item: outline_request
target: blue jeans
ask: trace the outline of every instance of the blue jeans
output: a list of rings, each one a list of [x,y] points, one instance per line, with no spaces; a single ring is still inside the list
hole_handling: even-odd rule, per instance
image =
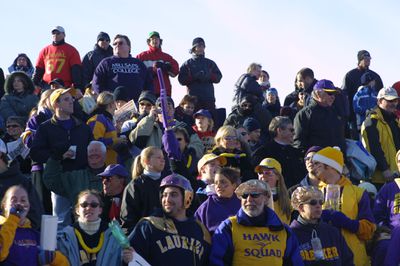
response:
[[[62,230],[65,227],[72,224],[71,214],[71,210],[72,204],[69,199],[66,198],[56,194],[53,192],[51,192],[51,195],[53,215],[57,216],[58,218],[58,230]]]

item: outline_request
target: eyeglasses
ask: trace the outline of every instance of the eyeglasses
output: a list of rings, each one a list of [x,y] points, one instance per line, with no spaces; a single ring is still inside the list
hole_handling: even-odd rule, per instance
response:
[[[236,141],[237,139],[237,137],[235,136],[226,136],[225,135],[224,140],[229,141]]]
[[[318,204],[322,206],[324,202],[324,200],[319,200],[313,199],[309,201],[304,203],[304,204],[308,204],[312,206],[314,206]]]
[[[250,193],[243,193],[241,196],[242,199],[247,199],[250,195],[253,198],[259,198],[260,196],[261,195],[265,193],[257,192],[252,192]]]
[[[80,206],[83,208],[87,208],[89,206],[92,208],[96,208],[100,206],[100,204],[96,202],[90,202],[92,203],[84,202],[79,204],[81,205]]]
[[[8,128],[15,128],[20,127],[20,125],[12,124],[5,126]]]

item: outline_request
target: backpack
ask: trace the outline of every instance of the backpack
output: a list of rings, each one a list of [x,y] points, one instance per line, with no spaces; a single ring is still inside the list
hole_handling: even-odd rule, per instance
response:
[[[350,177],[357,180],[367,180],[371,177],[375,170],[377,163],[375,159],[365,148],[360,141],[356,141],[351,139],[346,139],[346,159],[347,159]]]

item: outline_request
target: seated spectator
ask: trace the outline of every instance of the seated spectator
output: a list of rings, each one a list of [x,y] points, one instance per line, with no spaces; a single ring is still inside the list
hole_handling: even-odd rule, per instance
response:
[[[6,122],[6,133],[2,139],[6,144],[10,142],[15,142],[22,143],[22,139],[20,139],[21,135],[25,129],[26,121],[23,117],[13,116],[9,116]],[[23,157],[22,153],[15,158],[19,163],[20,165],[20,169],[22,173],[28,176],[30,176],[31,172],[31,160],[29,156],[28,156],[24,158]]]
[[[194,125],[194,120],[193,115],[196,108],[197,100],[197,96],[185,95],[182,99],[178,106],[175,109],[175,118],[179,121],[185,122],[187,124],[191,126]]]
[[[243,126],[246,130],[248,138],[247,142],[251,150],[251,152],[253,152],[259,148],[262,144],[261,139],[261,130],[260,123],[255,119],[251,117],[247,118],[246,118],[243,124]]]
[[[396,266],[400,264],[400,254],[398,249],[400,242],[400,227],[395,227],[391,232],[391,238],[389,243],[383,266],[384,265],[387,266]]]
[[[234,168],[225,167],[217,170],[214,181],[215,193],[210,194],[207,200],[196,210],[195,217],[202,222],[210,233],[212,235],[222,221],[223,221],[229,217],[235,215],[240,208],[240,201],[234,192],[237,187],[240,183],[240,172]]]
[[[74,210],[77,217],[77,221],[63,229],[59,234],[57,238],[57,245],[61,253],[67,257],[70,265],[121,265],[122,261],[121,256],[122,251],[121,246],[115,237],[112,236],[112,233],[107,224],[100,217],[103,210],[103,204],[101,196],[98,191],[92,190],[83,190],[78,196]]]
[[[322,147],[316,146],[311,146],[307,151],[305,155],[304,160],[307,171],[308,172],[304,178],[300,183],[301,186],[313,186],[318,187],[320,182],[320,181],[315,175],[314,170],[313,172],[314,167],[314,163],[312,159],[314,154],[320,150],[322,149]]]
[[[9,116],[20,116],[27,120],[30,112],[37,104],[39,100],[37,96],[34,93],[34,87],[33,83],[30,79],[25,73],[21,72],[15,72],[8,76],[4,86],[5,91],[5,95],[1,98],[0,105],[0,114],[2,118],[6,121]]]
[[[143,217],[149,216],[155,208],[160,208],[159,195],[158,193],[163,171],[165,164],[165,160],[164,155],[161,149],[153,146],[151,146],[142,150],[141,154],[135,158],[132,173],[132,179],[125,189],[123,195],[121,209],[121,215],[122,227],[126,228],[128,232],[132,231],[137,222]]]
[[[36,190],[32,184],[31,180],[22,174],[19,168],[19,163],[16,161],[9,161],[7,154],[7,150],[6,146],[2,140],[0,140],[0,198],[5,198],[5,193],[7,189],[13,186],[18,185],[22,185],[27,192],[29,197],[30,207],[27,216],[32,223],[32,227],[37,230],[40,226],[40,220],[43,213],[43,208],[39,197]]]
[[[278,95],[278,91],[274,88],[269,88],[266,92],[265,100],[263,101],[262,106],[262,107],[266,109],[271,113],[272,117],[275,117],[279,115],[280,113],[281,106]]]
[[[190,141],[189,136],[187,132],[184,128],[179,127],[175,127],[173,130],[175,134],[176,139],[178,143],[181,156],[180,160],[183,164],[187,171],[190,175],[191,176],[187,178],[191,181],[194,181],[196,176],[197,176],[197,164],[199,159],[198,158],[194,149],[188,146]],[[197,188],[192,183],[192,187]]]
[[[374,233],[373,238],[367,244],[367,251],[371,258],[371,265],[374,266],[379,266],[384,265],[385,256],[386,256],[389,244],[390,244],[391,236],[391,231],[388,227],[384,226],[377,226],[377,228]]]
[[[8,69],[9,73],[11,74],[15,72],[23,72],[31,79],[35,69],[31,61],[28,56],[24,53],[21,53],[17,55],[17,56],[13,62],[13,63]]]
[[[293,121],[295,116],[297,113],[299,111],[304,107],[306,106],[306,99],[309,97],[304,90],[305,89],[298,89],[297,92],[297,99],[295,100],[289,105],[290,109],[291,112],[287,115]],[[281,110],[281,114],[283,111],[283,110]],[[283,107],[281,108],[283,109]]]
[[[124,86],[119,86],[114,90],[113,94],[116,107],[117,110],[124,106],[124,105],[130,101],[129,95],[128,92],[128,88]],[[140,97],[139,100],[140,102]],[[147,92],[146,90],[145,92]]]
[[[68,265],[67,258],[58,251],[47,251],[39,249],[40,241],[40,233],[36,230],[32,228],[31,223],[27,216],[30,209],[30,202],[27,190],[22,185],[15,185],[8,188],[2,199],[1,204],[2,214],[5,216],[0,216],[0,264],[5,265]]]
[[[261,161],[259,165],[255,167],[255,171],[258,175],[258,179],[267,182],[271,190],[274,207],[274,211],[282,222],[289,225],[291,217],[291,209],[289,196],[282,173],[282,169],[281,165],[278,161],[273,158],[266,158]]]
[[[377,105],[377,97],[378,93],[375,87],[375,83],[374,76],[369,72],[365,72],[361,77],[361,85],[358,89],[354,96],[353,101],[353,107],[356,118],[357,128],[359,132],[361,130],[361,126],[365,119],[367,111],[374,109]]]
[[[193,129],[197,134],[203,143],[206,152],[211,150],[215,144],[214,137],[215,137],[215,133],[213,130],[214,125],[214,121],[211,114],[208,110],[204,109],[200,109],[200,110],[196,112],[193,116],[195,120],[195,125],[192,126]]]
[[[216,144],[212,151],[215,154],[226,158],[227,162],[226,166],[234,167],[240,169],[240,174],[243,181],[254,178],[254,172],[250,169],[252,169],[251,163],[249,155],[242,150],[240,146],[239,137],[236,131],[236,129],[231,126],[222,126],[217,132],[215,138],[215,142]]]
[[[338,229],[331,225],[326,223],[321,220],[322,206],[324,199],[323,193],[315,187],[299,187],[293,192],[291,201],[293,208],[297,210],[300,214],[297,219],[292,222],[290,226],[292,228],[300,243],[300,251],[304,264],[308,266],[315,265],[354,265],[352,252],[347,245],[345,240]],[[318,247],[313,243],[320,242],[320,247]]]
[[[116,109],[116,105],[114,99],[113,94],[107,91],[103,91],[98,95],[96,107],[92,115],[87,122],[91,129],[95,140],[99,140],[105,144],[107,148],[106,165],[117,163],[118,159],[117,157],[118,155],[114,148],[117,144],[126,143],[126,138],[118,138],[116,129],[114,125],[113,118]]]
[[[225,166],[227,162],[226,157],[218,156],[212,153],[206,154],[199,160],[197,166],[199,176],[197,177],[198,181],[198,190],[196,191],[196,195],[200,202],[201,203],[207,199],[208,195],[214,193],[215,191],[213,184],[214,184],[215,175],[219,168]]]

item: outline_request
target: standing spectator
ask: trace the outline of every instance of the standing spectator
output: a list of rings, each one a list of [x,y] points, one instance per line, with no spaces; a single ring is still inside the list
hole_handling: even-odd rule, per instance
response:
[[[112,164],[116,164],[118,155],[114,148],[117,145],[121,143],[126,143],[126,138],[119,138],[113,121],[113,117],[116,109],[116,105],[115,103],[113,94],[107,91],[103,91],[105,92],[101,92],[97,98],[96,108],[92,113],[92,115],[87,122],[92,131],[94,139],[102,142],[106,145],[107,149],[106,165]]]
[[[326,147],[313,155],[314,167],[314,172],[317,178],[321,180],[320,189],[327,193],[327,186],[334,184],[340,186],[340,191],[338,209],[334,209],[334,207],[324,204],[321,219],[325,222],[330,223],[341,230],[342,235],[345,239],[347,244],[352,251],[354,256],[354,265],[369,265],[370,262],[366,252],[366,241],[371,239],[376,228],[370,207],[369,197],[367,191],[352,184],[350,180],[342,175],[344,164],[343,154],[338,148]]]
[[[299,89],[298,92],[297,96],[298,98],[292,102],[289,106],[291,108],[291,112],[289,114],[289,119],[290,117],[293,122],[295,116],[301,109],[305,107],[306,103],[306,94],[304,90],[305,89]]]
[[[82,89],[82,72],[81,61],[79,53],[73,46],[65,42],[65,36],[66,36],[64,28],[60,26],[56,26],[51,31],[53,40],[52,44],[47,46],[40,51],[39,56],[36,62],[36,68],[33,77],[33,81],[35,85],[45,89],[49,89],[49,84],[53,79],[58,78],[63,80],[67,88],[73,84],[74,88]]]
[[[261,73],[257,81],[261,87],[263,93],[265,99],[266,90],[268,90],[271,86],[270,81],[270,77],[268,72],[264,70],[261,70]]]
[[[131,245],[135,251],[140,255],[150,264],[154,266],[169,265],[208,265],[208,260],[211,242],[210,236],[204,225],[186,213],[190,205],[193,198],[193,191],[188,180],[182,176],[177,174],[173,174],[166,177],[162,180],[159,188],[159,192],[162,210],[149,217],[142,219],[135,228],[130,241]],[[131,254],[123,260],[127,263],[132,259]]]
[[[222,77],[222,74],[215,62],[205,57],[205,43],[203,38],[198,37],[193,40],[190,52],[193,56],[192,58],[187,60],[181,65],[178,77],[179,83],[184,86],[187,86],[187,91],[189,95],[197,97],[197,103],[196,110],[202,109],[206,109],[213,113],[215,109],[215,99],[213,83],[219,83]]]
[[[330,80],[323,79],[316,83],[312,92],[312,98],[309,105],[298,112],[294,120],[294,130],[295,128],[294,142],[293,146],[299,149],[304,153],[309,147],[316,145],[323,147],[328,146],[339,146],[341,150],[345,150],[344,126],[344,122],[342,118],[332,106],[335,100],[335,96],[340,92],[333,84]]]
[[[99,64],[104,58],[109,57],[113,55],[113,49],[110,45],[110,39],[109,35],[105,32],[100,32],[97,37],[97,42],[95,45],[93,50],[88,52],[82,59],[82,68],[83,80],[82,84],[85,86],[91,82],[96,68]]]
[[[238,187],[235,191],[236,195],[241,199],[241,207],[235,216],[230,217],[221,223],[212,238],[212,246],[210,258],[210,265],[292,265],[299,266],[303,264],[300,254],[298,241],[291,230],[288,225],[282,223],[278,217],[272,209],[268,207],[268,203],[272,197],[267,183],[259,180],[249,180]]]
[[[298,97],[299,90],[303,90],[306,94],[307,95],[311,95],[314,86],[317,82],[317,81],[314,77],[314,73],[312,69],[308,68],[302,68],[297,72],[295,80],[295,91],[286,96],[284,103],[284,106],[289,106],[294,102],[295,102]]]
[[[0,229],[0,247],[1,245],[0,259],[1,265],[68,265],[67,258],[57,251],[45,251],[38,248],[40,244],[40,233],[36,230],[32,228],[30,220],[27,218],[27,214],[30,210],[31,204],[26,188],[20,185],[14,185],[7,190],[1,202],[1,207],[3,216],[1,216]]]
[[[273,118],[269,126],[269,133],[272,139],[258,149],[253,153],[252,160],[254,166],[258,165],[264,158],[271,157],[282,163],[282,174],[285,178],[285,182],[289,188],[294,185],[299,183],[306,173],[303,161],[303,157],[301,151],[292,146],[293,142],[294,130],[292,121],[288,117],[278,116]]]
[[[358,63],[356,68],[353,69],[346,73],[343,82],[342,89],[347,95],[350,100],[349,102],[350,106],[350,113],[349,122],[351,126],[348,127],[355,129],[356,127],[356,119],[352,100],[358,89],[361,84],[361,77],[365,72],[370,72],[373,77],[375,81],[375,86],[377,90],[383,89],[383,83],[379,75],[375,72],[369,69],[371,61],[371,56],[369,52],[365,50],[360,50],[357,54]]]
[[[155,31],[151,31],[147,40],[148,47],[149,45],[149,50],[143,52],[136,56],[141,60],[153,75],[153,85],[155,94],[158,98],[160,95],[160,85],[157,74],[157,68],[161,69],[163,74],[163,78],[168,96],[171,96],[172,91],[169,77],[176,77],[179,72],[179,66],[177,62],[173,57],[168,54],[163,52],[161,48],[163,41],[160,37],[159,33]]]
[[[347,265],[349,266],[354,265],[352,252],[349,248],[339,230],[333,226],[324,222],[320,219],[322,212],[322,205],[324,202],[323,193],[315,187],[298,187],[293,193],[291,199],[292,205],[299,213],[298,219],[292,222],[290,226],[300,242],[300,253],[305,265],[309,266],[318,265],[338,265],[336,266]],[[321,244],[320,249],[314,248],[313,244],[318,238]]]
[[[264,102],[262,103],[262,107],[266,109],[271,113],[272,117],[275,117],[279,115],[280,113],[281,106],[278,95],[278,91],[274,88],[268,88],[270,89],[266,90],[266,94]]]
[[[259,165],[255,167],[255,171],[258,175],[258,179],[267,183],[271,190],[275,213],[276,213],[281,221],[286,224],[289,225],[291,217],[291,209],[288,191],[282,173],[282,166],[278,161],[273,158],[266,158],[261,161]]]
[[[202,203],[196,211],[195,216],[199,221],[203,223],[212,236],[219,225],[219,224],[229,217],[235,215],[240,208],[240,201],[234,192],[238,185],[240,185],[240,174],[238,170],[230,167],[225,167],[217,170],[214,181],[215,193],[211,193],[208,197],[206,201]]]
[[[260,86],[257,81],[261,74],[261,70],[262,66],[256,63],[251,63],[247,69],[247,73],[241,75],[235,85],[236,88],[235,93],[234,100],[236,104],[240,104],[241,99],[249,95],[253,96],[257,104],[261,104],[263,100],[263,92]]]
[[[39,100],[37,96],[34,93],[34,86],[31,80],[25,73],[21,72],[13,72],[7,79],[5,85],[5,95],[1,98],[0,105],[0,114],[2,118],[6,121],[9,116],[20,116],[27,120],[31,111],[37,104]]]
[[[4,94],[4,88],[5,80],[4,73],[1,67],[0,70],[0,96],[1,98]]]
[[[363,144],[369,152],[373,155],[377,162],[377,166],[372,178],[372,184],[380,186],[385,182],[392,181],[395,171],[397,171],[396,156],[396,151],[400,149],[400,128],[395,113],[399,97],[395,89],[389,87],[381,89],[377,95],[378,105],[370,112],[362,125],[361,132]]]
[[[131,56],[131,42],[127,36],[118,34],[114,38],[113,42],[114,50],[114,55],[110,57],[103,59],[97,67],[94,73],[92,88],[96,93],[100,93],[104,91],[108,91],[113,92],[119,86],[124,86],[128,89],[129,95],[129,99],[133,99],[137,103],[140,93],[144,90],[153,90],[153,82],[151,73],[147,69],[143,62],[138,59]]]
[[[28,56],[24,53],[19,53],[21,54],[18,54],[13,63],[8,69],[9,73],[11,74],[14,72],[23,72],[31,79],[34,72],[34,68],[32,63]]]
[[[62,165],[64,171],[76,170],[85,168],[87,164],[87,154],[86,150],[89,143],[93,137],[90,128],[83,122],[72,116],[73,110],[73,104],[74,100],[72,96],[74,89],[56,89],[50,96],[50,100],[54,113],[53,117],[40,125],[35,135],[30,151],[31,159],[39,163],[46,163],[52,153],[62,154]],[[65,198],[52,193],[53,213],[58,216],[61,227],[70,224],[70,208],[72,204],[69,200]]]
[[[353,107],[356,118],[357,129],[360,133],[362,123],[363,123],[366,117],[367,111],[374,109],[377,105],[377,91],[375,87],[375,81],[372,74],[366,71],[361,77],[361,85],[358,90],[354,96],[353,101]]]

